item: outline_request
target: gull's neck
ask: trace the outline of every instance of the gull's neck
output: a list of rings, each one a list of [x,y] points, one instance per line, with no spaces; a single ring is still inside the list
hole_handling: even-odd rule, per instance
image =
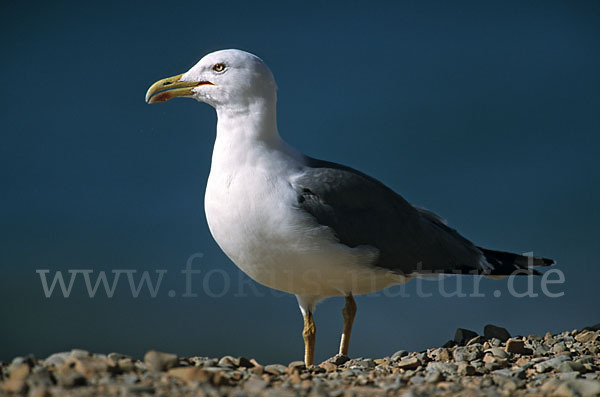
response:
[[[275,100],[254,100],[251,104],[242,106],[221,106],[217,108],[218,121],[217,126],[217,135],[213,152],[211,171],[236,169],[240,167],[257,166],[265,165],[269,162],[287,159],[282,161],[296,161],[302,156],[281,139],[277,129]]]
[[[277,145],[281,143],[281,139],[278,132],[276,117],[276,105],[274,100],[267,100],[261,98],[248,104],[233,106],[218,106],[217,111],[218,120],[217,127],[217,142],[222,141],[227,142],[228,145]]]

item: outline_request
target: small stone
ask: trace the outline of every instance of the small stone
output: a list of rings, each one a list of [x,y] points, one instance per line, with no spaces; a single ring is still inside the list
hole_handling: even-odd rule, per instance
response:
[[[349,357],[346,356],[341,354],[338,354],[328,359],[327,361],[339,366],[340,365],[344,364],[350,360]]]
[[[179,379],[184,381],[193,382],[209,382],[214,374],[206,370],[199,367],[194,367],[190,366],[188,367],[178,367],[169,369],[167,372],[168,375]]]
[[[70,353],[70,357],[75,358],[87,358],[91,356],[92,355],[89,351],[81,349],[72,349]]]
[[[289,373],[298,372],[302,371],[306,369],[305,363],[302,361],[293,361],[288,364],[287,372]]]
[[[598,340],[598,333],[593,331],[586,331],[582,333],[581,333],[576,336],[575,335],[575,340],[582,343],[589,343]]]
[[[512,338],[506,341],[506,352],[525,355],[532,355],[533,351],[530,349],[525,347],[525,342],[522,340]]]
[[[264,371],[273,375],[280,375],[286,373],[287,367],[283,365],[279,364],[269,364],[271,365],[267,365],[264,367]]]
[[[414,385],[420,385],[424,383],[425,383],[425,377],[420,375],[415,375],[410,378],[410,383],[412,383]]]
[[[336,365],[331,362],[326,361],[326,362],[321,363],[319,366],[322,368],[324,368],[327,372],[331,372],[336,371],[337,367]]]
[[[132,358],[122,358],[117,361],[117,367],[121,369],[121,371],[126,372],[130,372],[134,370],[135,368],[135,364]]]
[[[485,363],[489,363],[497,361],[496,360],[496,358],[490,353],[486,353],[484,356],[482,361]]]
[[[581,379],[575,379],[573,380],[569,380],[562,383],[558,386],[552,395],[558,397],[589,397],[596,396],[600,395],[600,382],[596,381],[587,380]]]
[[[580,373],[585,372],[585,368],[583,364],[577,362],[569,361],[565,361],[561,363],[555,368],[560,372],[564,372],[562,373],[575,371]]]
[[[464,345],[470,340],[478,336],[479,335],[475,332],[467,329],[459,328],[455,331],[454,342],[459,345]]]
[[[20,363],[18,364],[12,364],[8,367],[8,371],[11,379],[25,379],[30,373],[30,366],[26,363]]]
[[[236,365],[236,367],[250,368],[254,366],[254,364],[248,359],[245,357],[241,356],[237,358],[232,362]]]
[[[491,371],[499,369],[504,367],[507,363],[507,359],[493,356],[491,353],[486,353],[483,359],[483,361],[485,364],[485,368]]]
[[[482,344],[486,342],[484,337],[482,336],[476,336],[467,342],[466,345],[469,346],[475,344]]]
[[[558,342],[552,346],[551,351],[555,353],[555,354],[559,354],[564,352],[568,350],[565,343],[563,342]]]
[[[433,371],[435,370],[440,372],[444,375],[448,376],[449,375],[453,375],[457,373],[457,368],[456,364],[452,363],[442,362],[429,362],[426,367],[426,371]]]
[[[58,367],[64,364],[70,356],[70,352],[61,352],[59,353],[55,353],[51,355],[44,360],[44,365],[49,366],[53,366]]]
[[[397,368],[407,370],[415,369],[421,365],[421,362],[415,357],[406,357],[408,358],[404,358],[396,363]]]
[[[372,359],[364,359],[359,361],[358,360],[358,365],[366,369],[371,369],[375,368],[376,364],[375,363]]]
[[[404,350],[399,350],[392,355],[391,358],[392,361],[397,361],[404,357],[408,355],[408,352]]]
[[[115,364],[117,364],[119,360],[128,358],[132,358],[126,355],[114,352],[112,352],[107,355],[107,358],[113,362]]]
[[[144,362],[149,370],[154,371],[165,371],[176,366],[178,363],[178,356],[174,354],[159,352],[154,350],[150,350],[145,354],[144,358]]]
[[[443,375],[440,371],[436,370],[431,370],[433,371],[428,371],[426,375],[425,376],[425,382],[428,383],[437,383],[444,380],[444,376]]]
[[[561,372],[559,375],[559,379],[563,380],[567,380],[576,379],[580,377],[580,373],[576,371],[572,371],[568,372]]]
[[[90,355],[82,355],[78,355],[72,356],[65,362],[64,366],[69,366],[74,369],[78,372],[86,377],[92,377],[101,374],[105,373],[109,367],[108,362],[102,359],[94,357]]]
[[[263,374],[264,372],[264,366],[260,365],[255,365],[255,366],[249,369],[248,370],[249,373],[259,375],[259,376]]]
[[[509,354],[503,349],[499,347],[493,347],[485,351],[490,353],[495,357],[504,358],[508,358],[509,356]]]
[[[26,382],[30,389],[33,388],[38,388],[53,387],[54,383],[51,372],[47,368],[38,366],[32,369],[31,374],[27,377]]]
[[[565,361],[569,360],[569,356],[561,355],[544,361],[539,363],[534,366],[535,370],[539,373],[543,373],[548,371],[554,368],[556,368],[564,361]]]
[[[137,375],[131,374],[127,374],[122,376],[123,382],[126,384],[134,384],[140,381]]]
[[[476,374],[476,372],[475,367],[465,362],[458,363],[458,367],[457,372],[459,376],[472,376]]]
[[[472,361],[480,358],[483,356],[482,345],[476,344],[466,347],[458,347],[454,350],[453,355],[455,362],[468,361]]]
[[[434,350],[433,354],[435,358],[436,361],[442,362],[446,362],[450,361],[450,353],[448,349],[446,348],[439,348],[435,350]]]
[[[504,328],[497,326],[489,324],[484,327],[484,337],[487,339],[496,338],[504,342],[510,338],[511,336],[509,332]]]
[[[549,350],[545,345],[539,344],[535,346],[534,349],[533,353],[534,357],[541,357],[546,355],[549,351]]]
[[[31,354],[25,357],[21,356],[16,357],[11,361],[11,365],[15,365],[26,364],[30,366],[31,367],[35,365],[37,361],[34,355],[32,354]]]
[[[87,379],[83,375],[71,368],[67,366],[66,369],[64,365],[59,372],[55,374],[59,385],[67,388],[87,385]]]
[[[218,366],[221,367],[226,367],[233,368],[237,367],[237,359],[232,356],[223,356],[218,362]]]
[[[584,356],[580,356],[576,361],[577,363],[584,364],[592,364],[594,361],[594,357],[591,355],[582,355]]]

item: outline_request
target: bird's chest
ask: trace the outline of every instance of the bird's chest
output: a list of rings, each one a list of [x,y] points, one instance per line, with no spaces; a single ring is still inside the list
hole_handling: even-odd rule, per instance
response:
[[[275,177],[256,168],[246,168],[227,171],[211,170],[205,197],[205,211],[211,233],[224,252],[243,270],[245,266],[261,262],[270,257],[274,256],[281,241],[289,238],[289,224],[294,218],[293,202],[295,195],[285,178]]]

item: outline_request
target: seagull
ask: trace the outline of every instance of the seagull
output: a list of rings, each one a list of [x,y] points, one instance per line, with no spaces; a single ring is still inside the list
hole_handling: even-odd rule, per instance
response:
[[[338,354],[347,356],[352,328],[357,308],[353,296],[373,292],[420,276],[444,274],[464,274],[496,276],[541,274],[532,266],[554,265],[554,260],[481,248],[465,238],[434,213],[411,204],[393,190],[377,180],[348,166],[309,157],[299,152],[284,142],[279,134],[276,119],[277,86],[272,72],[259,57],[241,50],[229,49],[209,53],[185,73],[157,81],[147,91],[146,102],[150,104],[164,102],[176,97],[190,97],[215,107],[218,118],[210,171],[205,194],[205,212],[210,232],[221,249],[244,273],[260,284],[295,295],[304,321],[302,334],[305,347],[304,362],[307,367],[314,364],[316,329],[313,315],[316,303],[328,297],[342,296],[346,299],[342,312],[344,322]]]

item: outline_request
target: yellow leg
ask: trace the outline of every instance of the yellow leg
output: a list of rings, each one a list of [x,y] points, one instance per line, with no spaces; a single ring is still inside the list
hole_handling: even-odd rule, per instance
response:
[[[342,311],[343,316],[344,320],[344,325],[340,345],[339,354],[346,356],[348,355],[349,346],[351,333],[354,319],[356,314],[357,307],[354,298],[351,294],[345,297],[345,305]]]
[[[305,346],[305,355],[304,359],[306,367],[312,366],[314,363],[314,356],[316,336],[316,327],[313,316],[312,312],[308,311],[304,317],[304,328],[302,334],[304,340]]]

